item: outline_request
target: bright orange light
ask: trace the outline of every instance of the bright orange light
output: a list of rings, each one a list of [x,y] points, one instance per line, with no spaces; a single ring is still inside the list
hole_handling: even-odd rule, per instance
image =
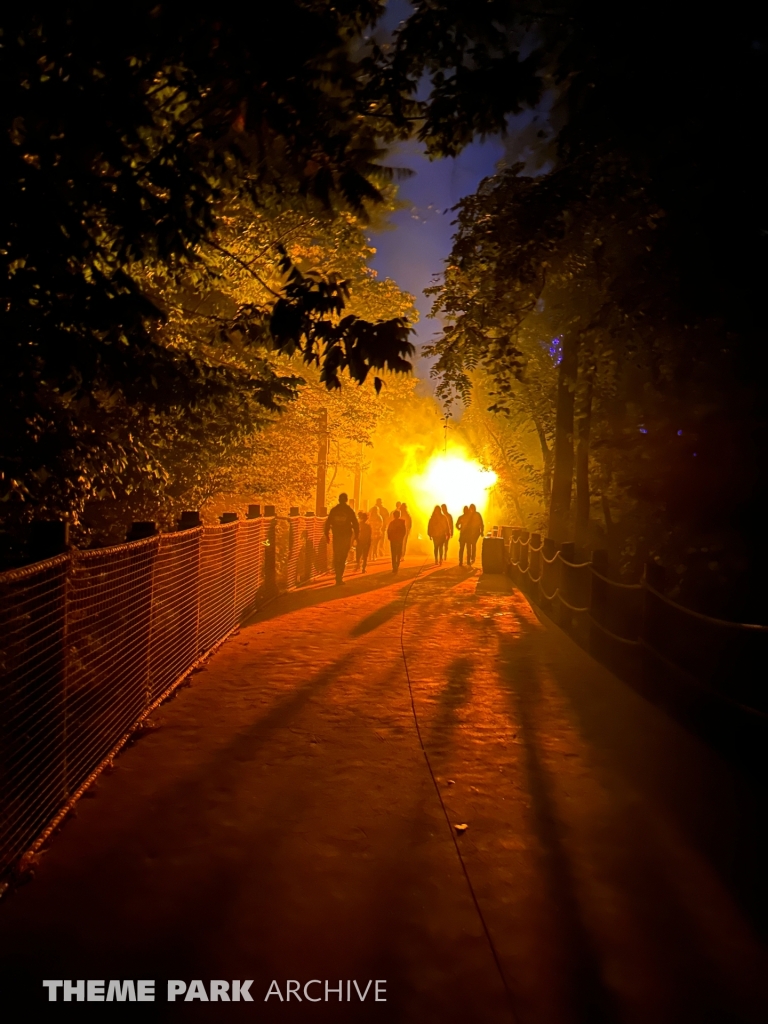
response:
[[[408,474],[407,488],[418,508],[428,517],[435,505],[446,504],[449,510],[455,517],[460,514],[463,506],[474,503],[480,512],[485,512],[488,502],[489,491],[497,481],[497,474],[491,470],[486,469],[476,460],[469,458],[458,449],[444,454],[434,454],[419,472]]]

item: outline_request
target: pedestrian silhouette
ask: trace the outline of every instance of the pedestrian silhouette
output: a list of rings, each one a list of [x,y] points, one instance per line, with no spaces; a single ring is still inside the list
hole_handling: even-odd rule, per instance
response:
[[[448,522],[439,505],[436,505],[428,523],[427,531],[428,535],[433,541],[435,564],[442,564],[443,558],[443,551],[448,533]]]
[[[398,572],[402,554],[403,545],[406,535],[406,529],[405,524],[400,517],[400,510],[395,510],[392,514],[391,520],[387,528],[387,535],[390,545],[393,573]]]
[[[349,553],[353,537],[357,539],[359,532],[359,524],[354,512],[348,505],[348,495],[342,492],[339,496],[338,504],[332,508],[325,522],[323,531],[327,543],[333,536],[333,563],[337,585],[342,585],[345,564]]]
[[[388,525],[390,517],[389,511],[383,506],[381,498],[376,498],[375,506],[381,516],[384,527]]]
[[[463,565],[464,552],[468,542],[468,528],[470,520],[470,513],[469,506],[464,506],[462,515],[459,516],[456,522],[456,526],[459,531],[459,566]]]
[[[467,565],[473,565],[476,557],[476,548],[477,540],[484,534],[484,523],[481,515],[477,510],[475,504],[469,505],[468,522],[466,527],[467,539]]]
[[[442,512],[446,519],[447,525],[447,532],[442,551],[442,559],[447,561],[449,543],[454,533],[454,525],[453,518],[448,511],[445,503],[440,506]]]
[[[400,514],[405,526],[406,532],[403,544],[402,555],[405,556],[407,548],[408,542],[412,527],[412,519],[408,511],[406,503],[402,503],[400,506]]]
[[[367,512],[362,511],[358,513],[359,529],[356,546],[356,557],[357,569],[366,574],[367,563],[371,547],[372,535],[372,528],[368,521],[369,517]]]
[[[373,560],[381,556],[385,525],[383,521],[379,506],[375,505],[369,512],[369,523],[371,531],[371,548],[370,555]]]

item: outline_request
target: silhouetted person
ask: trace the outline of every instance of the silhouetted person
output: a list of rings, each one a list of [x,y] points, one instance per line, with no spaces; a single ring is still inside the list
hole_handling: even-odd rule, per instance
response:
[[[400,561],[402,557],[402,549],[406,534],[406,529],[405,524],[400,517],[400,511],[395,509],[387,529],[387,535],[390,545],[392,561],[392,569],[393,573],[398,572]]]
[[[402,503],[400,506],[400,515],[405,525],[406,531],[405,539],[403,544],[402,555],[404,556],[406,552],[408,540],[412,527],[412,519],[409,512],[408,512],[406,503]]]
[[[445,544],[448,531],[448,522],[439,505],[436,505],[428,523],[427,531],[428,535],[433,541],[435,564],[442,564],[443,558],[443,549]]]
[[[338,504],[332,508],[324,524],[324,534],[327,543],[330,539],[328,534],[333,534],[333,562],[337,585],[342,585],[345,564],[353,538],[357,538],[359,531],[358,520],[354,512],[348,505],[348,497],[346,493],[341,493]]]
[[[470,511],[468,506],[464,506],[462,515],[459,516],[456,522],[456,526],[459,531],[459,566],[463,565],[463,560],[465,548],[468,542],[468,528],[470,519],[469,516]]]
[[[468,522],[466,530],[467,534],[467,565],[473,565],[476,557],[476,547],[477,541],[484,533],[484,523],[481,515],[477,510],[475,504],[469,505]]]
[[[448,528],[446,537],[441,554],[443,560],[447,560],[449,542],[453,535],[454,531],[454,525],[453,518],[448,511],[445,503],[440,506],[443,514],[445,516]]]
[[[376,498],[375,506],[382,518],[383,529],[385,530],[390,520],[390,512],[383,506],[381,498]]]
[[[371,531],[371,557],[374,559],[381,556],[385,525],[378,506],[376,505],[369,511],[369,523]]]
[[[356,547],[356,559],[357,567],[362,573],[366,573],[367,563],[371,547],[372,529],[368,521],[369,518],[368,513],[362,511],[358,513],[359,526],[359,530]]]

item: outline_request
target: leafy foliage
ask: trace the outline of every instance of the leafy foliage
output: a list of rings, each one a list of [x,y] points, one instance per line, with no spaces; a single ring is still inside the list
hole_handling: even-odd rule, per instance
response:
[[[615,566],[637,577],[643,558],[652,552],[665,558],[684,598],[722,613],[735,613],[734,594],[743,594],[743,511],[752,500],[750,391],[739,377],[739,363],[750,334],[739,337],[706,309],[693,310],[669,214],[655,202],[653,184],[633,172],[628,159],[612,156],[571,162],[539,179],[518,178],[512,170],[485,181],[476,195],[460,204],[454,251],[436,295],[435,310],[448,319],[444,334],[433,348],[442,396],[469,396],[473,386],[488,389],[493,411],[506,414],[521,440],[535,428],[557,445],[564,355],[570,345],[575,357],[573,373],[565,383],[571,402],[568,478],[573,472],[573,446],[583,446],[586,513],[591,520],[589,544],[610,548]],[[541,458],[527,458],[527,476],[544,478],[547,459],[545,446]],[[515,454],[515,445],[505,444],[494,465]],[[578,508],[570,507],[570,529],[579,524]],[[580,479],[577,453],[577,507]],[[494,423],[484,433],[501,431]]]

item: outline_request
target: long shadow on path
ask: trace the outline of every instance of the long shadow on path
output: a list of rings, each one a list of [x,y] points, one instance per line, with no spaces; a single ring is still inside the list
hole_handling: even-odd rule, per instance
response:
[[[387,588],[396,585],[409,582],[419,574],[420,564],[403,567],[397,574],[386,568],[377,569],[364,574],[356,573],[346,577],[342,586],[337,586],[331,575],[324,576],[317,580],[300,586],[276,598],[267,605],[249,616],[242,624],[242,628],[272,620],[286,614],[297,612],[319,605],[347,599]]]

